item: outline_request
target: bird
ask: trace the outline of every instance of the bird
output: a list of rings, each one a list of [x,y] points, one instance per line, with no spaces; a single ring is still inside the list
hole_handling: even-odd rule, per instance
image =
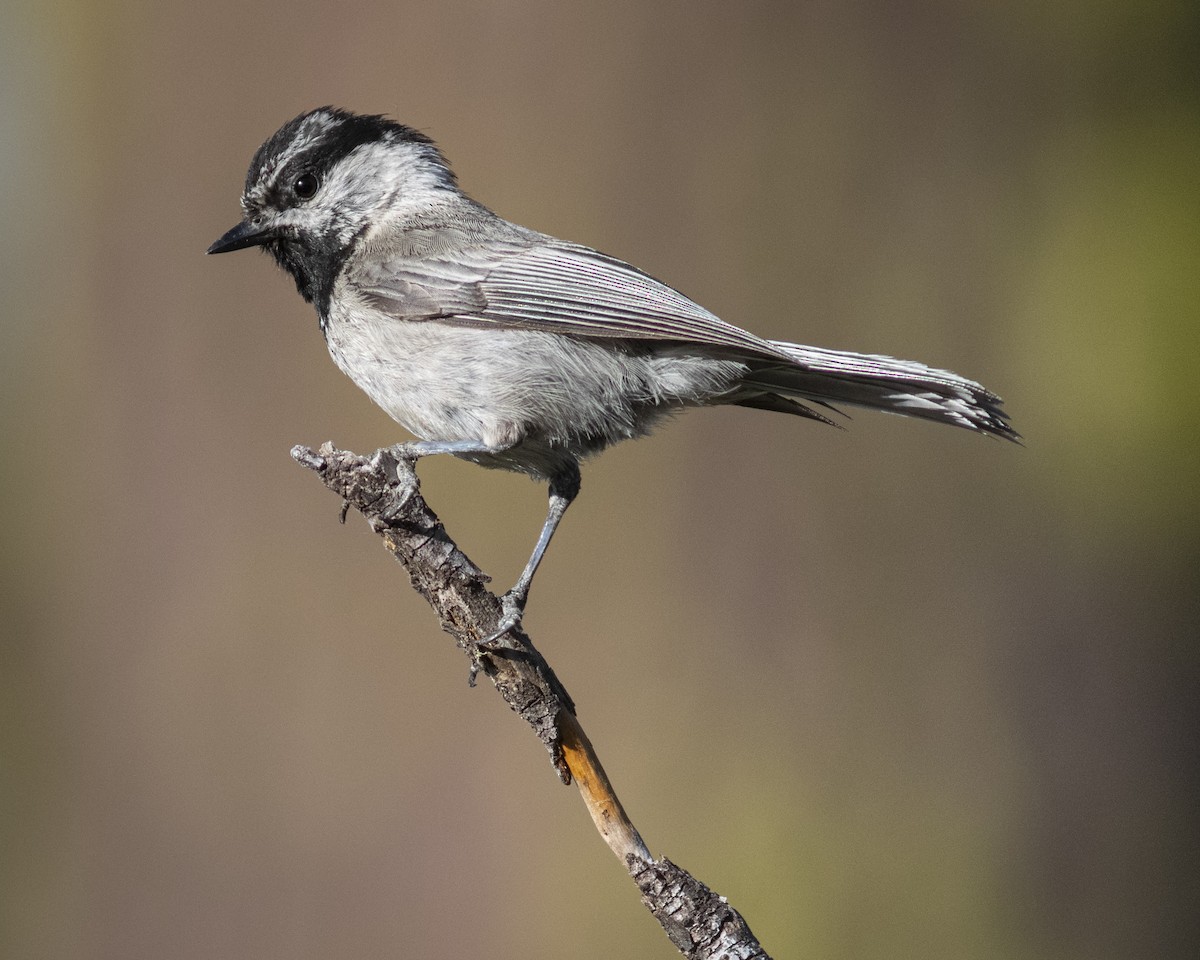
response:
[[[643,436],[664,419],[687,408],[728,405],[787,413],[830,425],[839,404],[878,409],[1020,442],[998,397],[973,380],[917,362],[765,339],[719,318],[672,287],[618,258],[509,222],[465,193],[437,144],[421,131],[385,117],[326,106],[304,112],[279,128],[253,154],[241,197],[243,219],[208,248],[209,255],[260,246],[294,279],[299,295],[313,306],[331,358],[373,401],[417,439],[390,448],[407,461],[445,453],[487,467],[515,471],[548,483],[548,510],[536,544],[516,583],[504,595],[494,640],[521,624],[534,575],[565,512],[580,491],[580,462],[620,441]]]

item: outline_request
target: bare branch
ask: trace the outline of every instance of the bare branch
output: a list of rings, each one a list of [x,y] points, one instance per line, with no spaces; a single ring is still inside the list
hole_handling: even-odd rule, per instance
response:
[[[359,511],[406,570],[415,589],[430,603],[442,626],[471,659],[471,678],[481,669],[504,699],[530,726],[547,749],[558,776],[565,784],[574,780],[602,838],[630,872],[648,909],[659,921],[676,947],[688,958],[769,959],[739,914],[721,897],[665,858],[655,861],[619,801],[591,743],[579,723],[571,697],[521,627],[507,633],[498,643],[481,643],[496,630],[502,613],[500,602],[487,588],[489,578],[459,550],[421,495],[413,467],[384,449],[367,458],[325,444],[317,451],[299,445],[292,450],[293,458],[319,475],[327,487],[343,499],[343,519],[347,505]]]

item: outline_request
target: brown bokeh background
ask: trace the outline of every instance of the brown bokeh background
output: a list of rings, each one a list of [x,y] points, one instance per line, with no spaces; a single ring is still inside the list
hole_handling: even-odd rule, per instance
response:
[[[697,412],[594,463],[534,589],[527,625],[579,703],[581,715],[646,841],[728,895],[776,957],[1065,960],[1196,956],[1197,589],[1200,246],[1200,16],[1194,3],[1162,2],[541,2],[36,4],[13,0],[0,11],[1,230],[0,471],[0,955],[13,958],[670,957],[675,955],[538,745],[489,689],[467,690],[465,663],[362,523],[336,524],[337,502],[287,456],[292,443],[331,440],[363,452],[403,437],[328,361],[312,312],[262,256],[205,259],[203,249],[235,220],[244,169],[256,145],[292,115],[323,102],[391,114],[437,138],[471,193],[510,218],[630,259],[733,321],[769,336],[917,358],[976,377],[1006,397],[1026,449],[924,424],[859,412],[846,432],[744,409]],[[466,550],[505,586],[524,562],[544,510],[544,492],[522,479],[447,460],[422,464],[426,494]]]

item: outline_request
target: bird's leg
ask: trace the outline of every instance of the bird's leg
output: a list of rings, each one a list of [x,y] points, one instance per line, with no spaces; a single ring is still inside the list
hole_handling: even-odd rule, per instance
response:
[[[480,645],[491,645],[521,623],[531,583],[553,535],[565,512],[579,492],[581,479],[578,462],[573,457],[550,478],[548,512],[542,529],[531,556],[514,586],[501,597],[502,615],[495,631],[480,641]],[[439,454],[494,454],[503,452],[503,448],[476,440],[442,441],[427,441],[423,440],[398,444],[385,449],[395,457],[411,463],[422,457]]]
[[[422,457],[440,454],[500,453],[505,447],[491,445],[478,440],[440,441],[427,441],[423,440],[396,444],[385,449],[392,453],[396,458],[413,462]]]
[[[496,630],[483,640],[481,644],[492,644],[521,623],[531,583],[553,535],[565,512],[579,492],[581,480],[578,462],[573,460],[550,479],[548,513],[535,547],[523,571],[514,586],[501,597],[503,613]]]
[[[377,469],[382,469],[382,455],[388,453],[398,461],[406,462],[411,467],[422,457],[439,454],[499,453],[504,449],[476,440],[463,440],[459,441],[416,441],[396,444],[376,451],[371,460],[372,465]],[[392,510],[396,511],[410,498],[415,489],[411,484],[402,490],[392,506]],[[344,523],[345,510],[343,510],[342,521]]]

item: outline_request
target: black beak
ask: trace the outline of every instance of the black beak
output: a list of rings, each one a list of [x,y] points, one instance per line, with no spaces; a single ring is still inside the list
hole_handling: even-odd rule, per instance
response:
[[[268,226],[250,220],[246,220],[233,227],[208,248],[207,254],[216,254],[234,251],[264,244],[274,238],[274,231]]]

